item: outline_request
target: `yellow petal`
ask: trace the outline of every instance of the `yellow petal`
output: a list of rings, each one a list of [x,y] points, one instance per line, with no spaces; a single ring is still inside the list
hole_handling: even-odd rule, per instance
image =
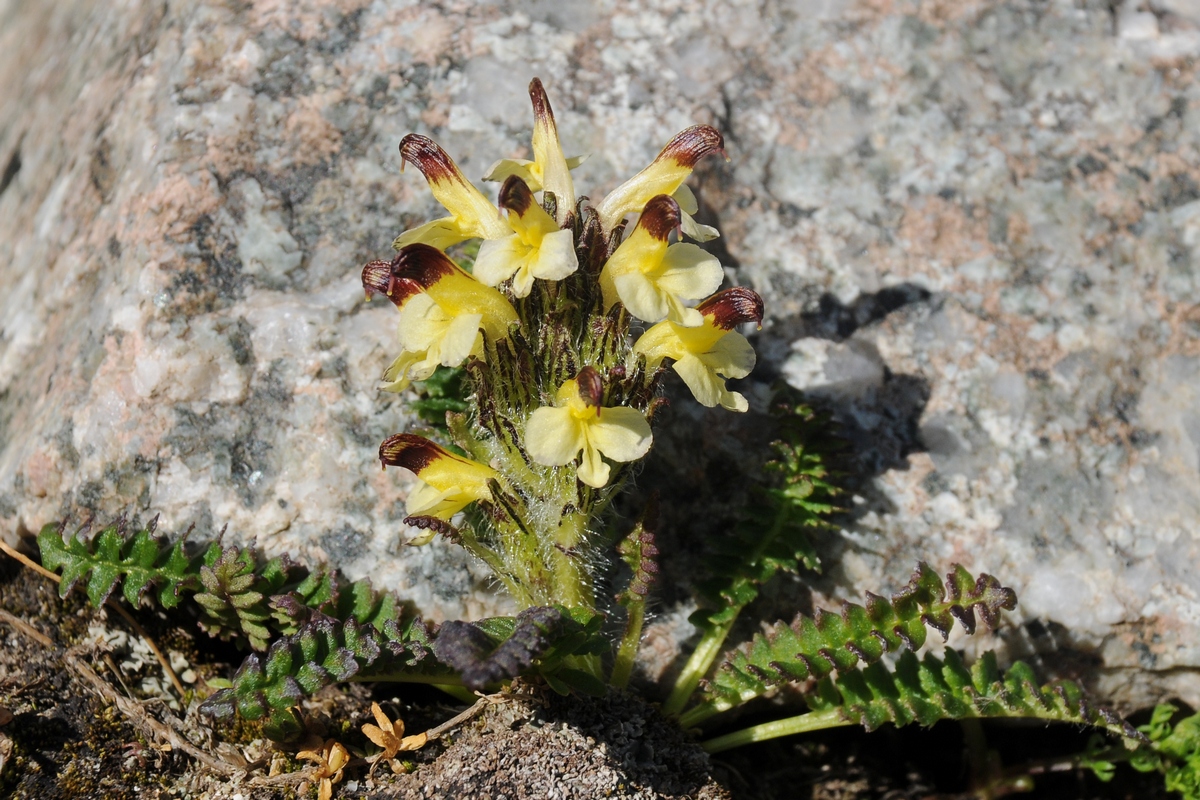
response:
[[[639,319],[649,322],[655,322],[669,315],[673,309],[670,296],[664,292],[646,275],[641,271],[613,277],[613,286],[618,297],[630,314]]]
[[[602,409],[596,419],[588,425],[588,437],[591,443],[607,457],[617,462],[627,462],[639,459],[647,453],[652,443],[652,433],[650,427],[643,414],[635,409],[624,407],[607,407]]]
[[[680,132],[671,140],[650,165],[609,194],[596,208],[604,230],[612,230],[629,213],[639,213],[651,198],[661,194],[670,195],[676,191],[700,159],[709,154],[723,151],[723,140],[719,132],[707,125],[697,125]]]
[[[680,376],[691,391],[696,400],[706,407],[714,407],[719,404],[723,407],[734,411],[745,412],[749,405],[741,393],[731,392],[726,389],[724,380],[719,377],[697,357],[690,354],[675,362],[673,368]]]
[[[606,263],[600,275],[605,307],[609,308],[617,302],[623,302],[634,316],[650,322],[656,321],[667,314],[668,308],[665,299],[652,297],[653,286],[645,286],[643,280],[626,281],[624,292],[618,289],[618,278],[635,274],[650,275],[660,270],[667,253],[670,232],[678,226],[681,212],[676,202],[666,195],[658,195],[648,203],[632,234],[620,244]],[[641,308],[648,316],[642,316],[635,308]]]
[[[431,221],[403,233],[393,241],[393,248],[399,250],[408,245],[420,243],[429,245],[438,249],[442,250],[471,238],[471,234],[464,232],[454,217],[446,217]]]
[[[416,134],[409,134],[401,141],[400,152],[403,159],[415,165],[424,175],[436,199],[449,211],[461,234],[466,238],[480,237],[485,239],[498,238],[508,234],[509,230],[498,209],[477,189],[467,181],[457,166],[441,147],[426,137]]]
[[[677,243],[668,247],[661,267],[654,277],[659,288],[663,291],[684,299],[699,300],[713,293],[720,285],[724,277],[724,273],[717,259],[694,244],[686,243]]]
[[[521,178],[531,191],[541,191],[541,182],[540,169],[534,174],[535,162],[524,159],[500,159],[493,164],[482,179],[486,181],[503,181],[512,175]]]
[[[720,233],[714,227],[698,223],[690,213],[686,212],[681,212],[681,229],[684,235],[698,242],[706,242],[720,237]]]
[[[743,378],[751,372],[756,364],[756,353],[745,337],[739,333],[730,331],[705,352],[697,354],[708,368],[728,378]]]
[[[559,224],[564,224],[574,213],[575,197],[573,183],[565,155],[562,150],[550,102],[539,79],[535,78],[530,82],[529,93],[533,106],[535,119],[532,142],[535,163],[540,167],[542,189],[555,195],[557,206],[556,218]]]
[[[547,466],[561,466],[573,461],[586,442],[580,425],[571,413],[570,408],[550,407],[543,407],[536,410],[531,414],[525,430],[525,448],[530,457],[537,463]]]
[[[499,239],[484,241],[481,245],[473,266],[473,274],[477,280],[490,287],[498,286],[512,277],[523,265],[529,254],[529,249],[515,232],[510,236]]]
[[[469,503],[492,498],[488,483],[498,475],[488,466],[453,454],[427,439],[411,434],[396,434],[382,442],[379,452],[381,462],[386,466],[401,466],[414,472],[420,480],[407,499],[407,508],[409,516],[432,516],[447,520]]]
[[[583,451],[583,456],[576,473],[579,480],[585,484],[594,488],[603,488],[609,480],[611,469],[604,461],[598,449],[591,446],[584,446]]]
[[[544,280],[557,281],[566,278],[577,270],[578,264],[573,231],[569,229],[562,229],[544,236],[531,265],[529,271],[533,277]]]
[[[436,361],[431,367],[427,362],[427,355],[424,351],[418,352],[412,352],[404,351],[396,358],[384,373],[382,390],[390,392],[400,392],[407,388],[413,380],[422,380],[430,375],[436,368]],[[424,374],[428,368],[428,374]]]
[[[634,354],[645,355],[648,369],[654,370],[667,358],[676,359],[680,358],[687,353],[671,322],[664,321],[650,327],[636,342],[633,347]]]
[[[416,244],[404,247],[393,262],[392,271],[394,283],[402,287],[410,283],[420,287],[441,309],[447,318],[456,317],[462,314],[480,314],[482,327],[490,338],[497,339],[506,336],[510,327],[517,322],[517,315],[512,305],[499,291],[483,284],[459,268],[443,253],[427,245]],[[414,301],[417,297],[413,296],[405,300],[401,311]],[[422,308],[422,315],[428,312]]]
[[[538,247],[542,237],[560,229],[559,225],[534,198],[532,191],[520,178],[514,176],[505,180],[499,193],[498,201],[500,206],[508,211],[509,224],[525,243],[532,247]]]

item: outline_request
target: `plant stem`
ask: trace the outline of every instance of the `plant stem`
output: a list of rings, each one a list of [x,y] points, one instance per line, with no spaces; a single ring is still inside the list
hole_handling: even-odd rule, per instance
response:
[[[733,619],[725,623],[708,628],[681,672],[670,695],[664,704],[663,712],[668,715],[676,715],[680,713],[698,685],[700,680],[708,671],[719,652],[733,625]]]
[[[628,618],[624,634],[613,667],[609,683],[616,688],[623,689],[627,686],[630,678],[640,642],[644,621],[645,606],[644,601],[631,604],[628,608]]]
[[[740,612],[744,609],[747,603],[731,605],[724,615],[726,621],[712,625],[705,632],[700,642],[677,679],[672,691],[663,708],[664,713],[671,715],[680,713],[697,687],[701,678],[709,671]],[[779,534],[785,524],[788,512],[786,506],[782,505],[777,511],[770,530],[758,545],[747,564],[757,564],[769,546]]]
[[[834,709],[812,712],[786,719],[754,726],[730,733],[701,743],[702,748],[710,754],[757,742],[800,733],[850,725],[851,722],[843,717],[839,709]]]
[[[472,692],[463,686],[459,685],[435,683],[433,686],[454,698],[467,703],[473,703],[478,700],[477,696]]]

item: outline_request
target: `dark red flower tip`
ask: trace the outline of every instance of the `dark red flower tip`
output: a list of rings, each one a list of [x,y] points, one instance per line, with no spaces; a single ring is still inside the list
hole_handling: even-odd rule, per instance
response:
[[[676,230],[680,227],[682,217],[680,208],[675,200],[667,195],[658,195],[647,202],[638,222],[638,227],[642,228],[653,238],[660,241],[666,241],[671,231]]]
[[[500,190],[498,200],[500,206],[522,217],[534,203],[533,194],[523,179],[516,175],[510,175],[503,183]]]
[[[532,104],[536,120],[541,123],[547,125],[556,130],[556,126],[550,102],[540,79],[535,77],[529,85],[529,94]]]
[[[764,304],[762,299],[755,291],[742,287],[735,287],[720,292],[706,299],[696,307],[703,316],[714,315],[714,325],[725,330],[731,330],[738,325],[753,321],[760,326],[764,315]]]
[[[401,141],[399,148],[402,159],[415,165],[430,183],[456,179],[459,175],[457,167],[447,153],[434,141],[420,134],[408,134]]]
[[[460,270],[441,250],[426,244],[416,243],[403,247],[391,263],[392,276],[396,281],[407,280],[412,282],[422,289],[427,289],[444,277]]]
[[[599,408],[603,399],[603,379],[599,372],[592,366],[585,366],[578,373],[575,378],[580,398],[588,405]]]
[[[692,169],[698,161],[712,153],[724,153],[724,142],[720,132],[708,125],[696,125],[683,130],[670,140],[657,158],[670,158],[682,166]]]
[[[422,290],[422,286],[410,279],[395,275],[395,262],[373,261],[364,266],[361,278],[363,287],[369,297],[376,295],[386,296],[396,307],[401,307],[408,298]]]
[[[391,466],[406,468],[418,474],[436,460],[446,455],[443,449],[436,444],[420,436],[409,434],[396,434],[384,440],[379,449],[379,458],[384,467]]]

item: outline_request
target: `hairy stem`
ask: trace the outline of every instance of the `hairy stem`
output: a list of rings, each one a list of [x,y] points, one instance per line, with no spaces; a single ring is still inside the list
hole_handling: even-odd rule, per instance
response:
[[[702,742],[701,747],[710,754],[757,742],[795,734],[845,726],[853,724],[844,718],[839,709],[834,709],[811,712],[791,718],[753,726]]]
[[[695,650],[677,679],[672,691],[663,708],[664,713],[670,715],[679,714],[687,704],[702,678],[708,673],[719,654],[721,648],[745,604],[732,605],[725,614],[726,621],[707,628]],[[747,563],[757,562],[782,529],[787,519],[787,506],[781,505],[777,511],[769,533],[763,538]]]
[[[663,707],[663,712],[668,715],[675,715],[680,713],[717,657],[733,625],[733,619],[726,623],[708,628],[679,675],[671,693]]]
[[[636,657],[643,628],[645,607],[643,602],[629,606],[627,625],[613,666],[609,683],[616,688],[624,689],[628,684]]]

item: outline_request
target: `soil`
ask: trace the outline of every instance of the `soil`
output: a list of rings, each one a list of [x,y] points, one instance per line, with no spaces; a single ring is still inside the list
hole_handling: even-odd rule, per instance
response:
[[[54,583],[0,554],[0,709],[0,797],[43,799],[195,798],[265,800],[316,796],[319,785],[295,750],[269,744],[251,722],[216,726],[196,712],[208,677],[229,675],[243,654],[203,635],[188,620],[142,609],[135,616],[145,631],[173,661],[188,690],[181,703],[141,638],[119,615],[91,608],[79,591],[61,600]],[[845,800],[968,797],[969,774],[960,725],[941,724],[928,731],[888,729],[870,734],[848,729],[758,744],[709,758],[673,724],[635,696],[615,693],[597,700],[558,697],[541,686],[520,686],[441,739],[395,760],[396,773],[384,766],[370,776],[364,759],[356,757],[333,786],[333,798],[680,798],[748,800]],[[441,724],[463,708],[430,687],[351,684],[322,691],[303,707],[312,733],[306,747],[334,737],[359,756],[370,747],[359,729],[370,720],[371,700],[379,702],[391,719],[403,718],[410,734]],[[1039,776],[1034,798],[1166,798],[1160,779],[1121,769],[1115,782],[1105,785],[1081,770]],[[985,730],[1002,763],[1021,763],[1082,751],[1088,734],[1057,727],[999,726]],[[165,745],[154,725],[181,733],[194,754]],[[88,669],[110,689],[102,699]]]

